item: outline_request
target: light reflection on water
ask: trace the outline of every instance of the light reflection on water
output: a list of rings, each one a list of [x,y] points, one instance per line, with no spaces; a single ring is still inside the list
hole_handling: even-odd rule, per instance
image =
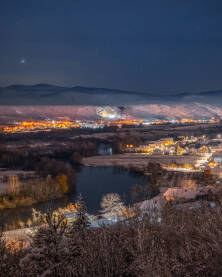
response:
[[[126,204],[130,203],[131,199],[130,191],[133,184],[143,184],[148,181],[148,177],[140,176],[136,176],[124,170],[118,168],[108,167],[96,167],[92,168],[88,167],[84,167],[80,172],[77,172],[77,178],[76,193],[68,194],[63,198],[35,204],[29,207],[19,207],[15,209],[9,209],[0,211],[0,227],[4,227],[6,224],[11,225],[15,225],[19,221],[27,222],[28,218],[32,218],[32,207],[45,213],[49,208],[53,210],[64,207],[70,202],[74,202],[79,194],[81,193],[86,204],[89,213],[96,214],[100,211],[100,202],[104,194],[113,192],[120,194],[121,198]]]

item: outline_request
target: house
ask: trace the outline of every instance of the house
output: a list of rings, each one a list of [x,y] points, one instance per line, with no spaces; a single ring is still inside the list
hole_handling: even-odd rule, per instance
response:
[[[213,168],[219,165],[218,164],[214,159],[212,160],[209,162],[208,161],[208,166],[211,168]]]

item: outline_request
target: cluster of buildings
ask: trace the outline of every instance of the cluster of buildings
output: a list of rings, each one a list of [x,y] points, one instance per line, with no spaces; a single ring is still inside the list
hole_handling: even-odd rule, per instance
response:
[[[216,123],[221,121],[217,118],[205,119],[195,119],[184,118],[180,119],[172,119],[170,120],[166,119],[149,121],[151,120],[135,119],[103,120],[75,120],[71,121],[67,120],[60,120],[30,121],[24,121],[13,124],[6,126],[0,126],[0,133],[10,133],[29,132],[37,130],[63,129],[68,128],[90,128],[92,129],[103,128],[107,126],[115,126],[120,128],[124,125],[138,126],[155,125],[172,123],[176,124],[199,123]]]
[[[79,127],[79,124],[75,122],[67,121],[23,121],[21,122],[19,122],[14,125],[9,126],[5,126],[0,129],[2,133],[15,133],[31,131],[38,130],[46,130],[56,128],[56,129],[73,128]]]
[[[213,118],[205,119],[199,119],[187,118],[175,119],[171,119],[155,120],[152,122],[149,123],[151,124],[166,124],[171,123],[176,124],[180,124],[197,123],[195,124],[217,123],[221,121],[221,119],[219,118],[211,117]]]
[[[174,139],[172,138],[166,138],[168,139],[163,139],[156,141],[154,141],[148,144],[142,145],[136,147],[133,145],[126,145],[126,152],[143,153],[145,153],[151,155],[175,155],[173,154],[181,155],[186,153],[186,150],[182,147],[180,146],[179,142],[174,141]]]
[[[60,129],[75,128],[89,128],[94,129],[103,128],[106,126],[116,126],[120,128],[124,125],[131,125],[136,126],[141,124],[145,121],[143,120],[139,120],[131,119],[133,120],[129,120],[107,121],[100,120],[96,121],[88,120],[61,121],[50,120],[44,121],[26,121],[18,122],[12,125],[4,126],[0,127],[0,132],[3,133],[13,133],[28,132],[42,130]]]
[[[222,139],[218,137],[214,139],[209,139],[205,135],[198,137],[190,136],[192,137],[182,136],[176,140],[172,138],[163,139],[142,145],[136,146],[129,144],[125,145],[125,152],[130,153],[138,153],[149,156],[155,160],[162,160],[163,162],[162,166],[167,170],[180,171],[202,171],[204,170],[209,173],[216,173],[222,177]],[[214,142],[213,147],[211,144],[212,140]]]

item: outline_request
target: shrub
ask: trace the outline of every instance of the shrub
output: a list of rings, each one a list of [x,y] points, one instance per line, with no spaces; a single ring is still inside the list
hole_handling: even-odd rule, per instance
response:
[[[28,249],[13,253],[7,250],[5,243],[1,239],[0,250],[1,258],[0,263],[1,274],[7,272],[8,276],[75,276],[81,277],[90,276],[94,277],[107,276],[137,276],[141,277],[172,276],[222,276],[222,219],[221,215],[222,205],[219,200],[214,210],[202,204],[202,208],[194,210],[179,210],[168,204],[163,211],[160,223],[155,216],[150,217],[146,215],[132,218],[114,225],[95,228],[90,227],[86,224],[75,224],[69,227],[61,214],[54,215],[48,214],[46,218],[47,225],[39,229],[33,240],[33,242]],[[85,210],[82,209],[77,221],[84,223]]]

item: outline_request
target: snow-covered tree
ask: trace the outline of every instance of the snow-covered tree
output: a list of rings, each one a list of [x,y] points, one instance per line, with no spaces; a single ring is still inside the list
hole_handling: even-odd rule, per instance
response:
[[[89,226],[89,222],[87,213],[87,209],[85,203],[81,194],[80,194],[78,198],[76,204],[75,202],[76,210],[76,216],[77,218],[75,222],[74,223],[75,228],[79,229],[83,229]]]
[[[121,214],[124,206],[123,202],[122,202],[120,197],[119,194],[115,193],[109,193],[105,195],[104,195],[101,202],[101,208],[102,208],[101,212],[105,214],[106,213],[110,214],[119,215]]]

